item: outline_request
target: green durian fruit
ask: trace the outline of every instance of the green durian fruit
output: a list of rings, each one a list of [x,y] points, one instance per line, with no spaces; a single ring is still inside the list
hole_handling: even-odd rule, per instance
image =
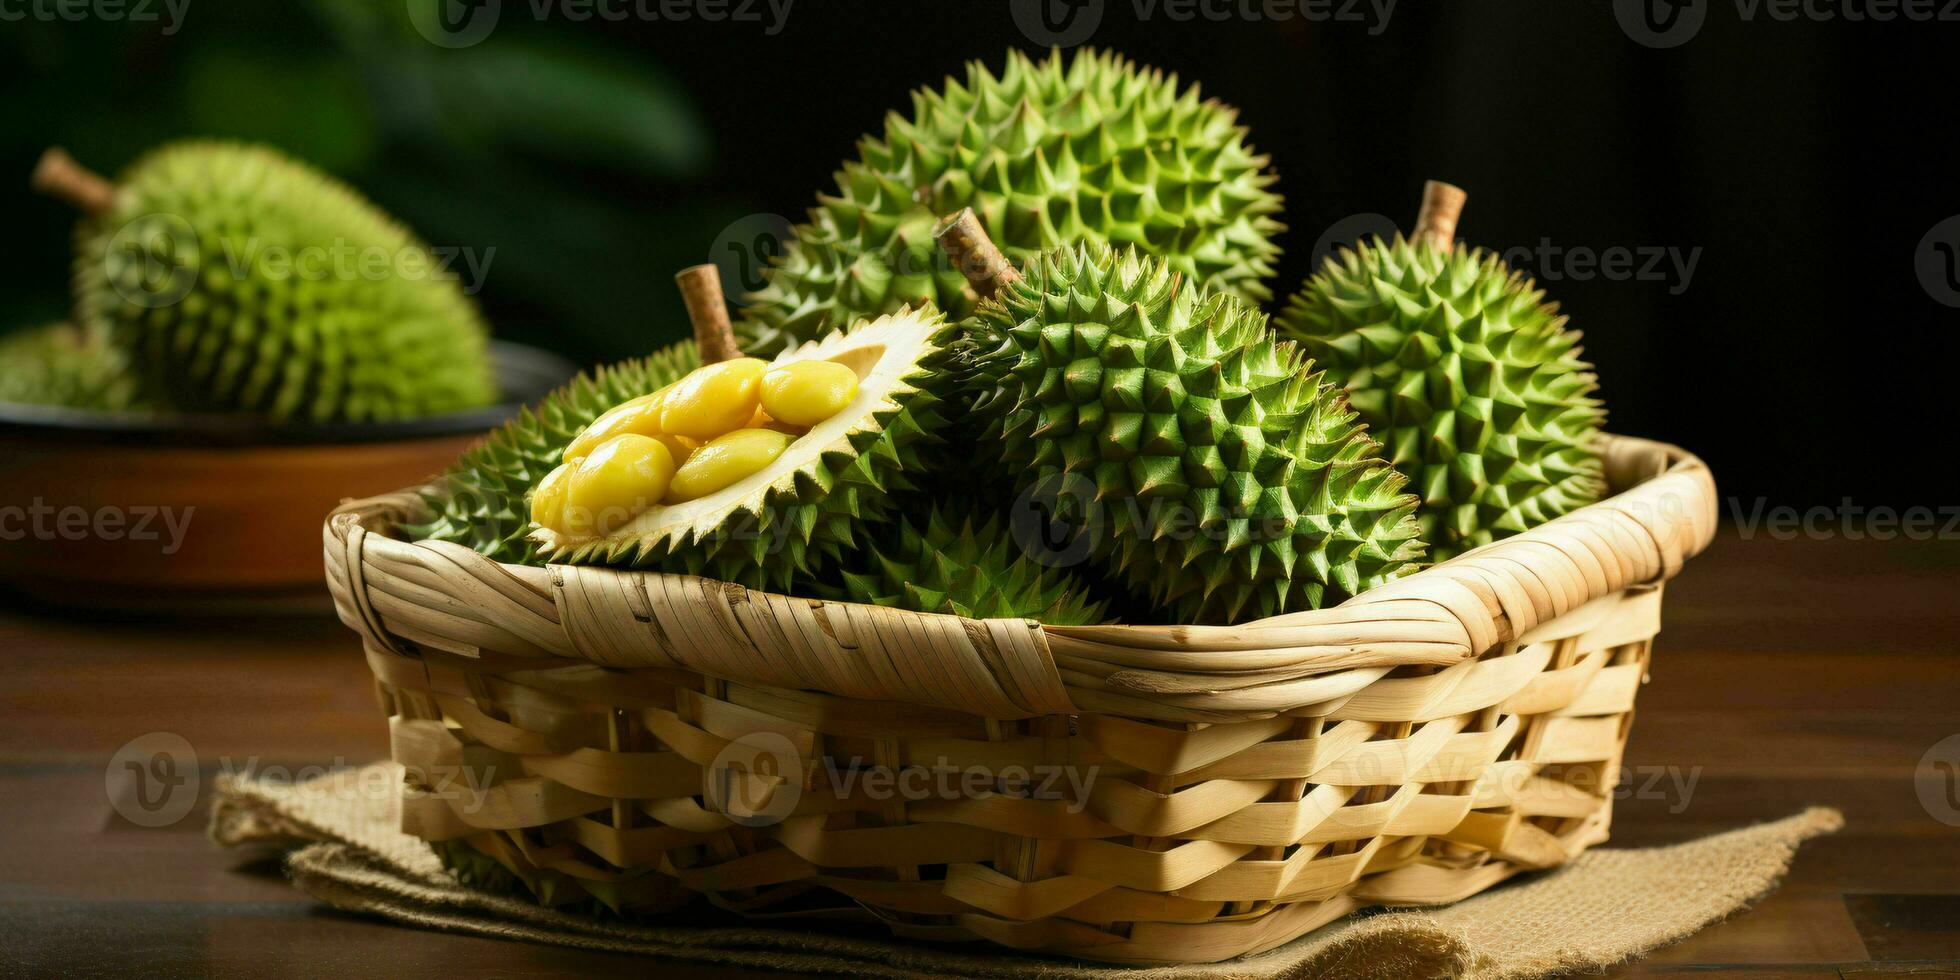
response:
[[[1604,420],[1591,367],[1580,358],[1579,333],[1564,329],[1566,319],[1533,283],[1484,250],[1450,251],[1426,239],[1416,244],[1399,237],[1392,244],[1375,239],[1330,259],[1290,302],[1276,323],[1281,336],[1297,339],[1333,381],[1347,389],[1351,403],[1423,500],[1419,518],[1432,558],[1438,561],[1531,527],[1600,499],[1606,489],[1593,441]]]
[[[571,916],[648,922],[687,903],[692,896],[681,889],[669,876],[657,870],[611,880],[583,878],[552,868],[532,868],[524,878],[466,839],[429,842],[440,862],[462,886],[479,891],[528,900]]]
[[[277,420],[388,420],[485,406],[496,399],[484,322],[452,273],[414,236],[344,184],[268,148],[234,143],[194,141],[167,145],[136,161],[78,229],[76,273],[77,317],[85,324],[110,329],[155,390],[178,409],[255,413]]]
[[[460,884],[473,889],[504,895],[519,896],[530,895],[528,888],[516,874],[488,855],[483,853],[463,839],[430,841],[431,848],[446,869],[450,871]]]
[[[1004,521],[969,502],[934,507],[921,519],[904,518],[862,551],[860,559],[841,573],[843,590],[821,589],[819,594],[865,603],[974,618],[1028,618],[1052,625],[1084,625],[1105,622],[1103,604],[1090,597],[1085,582],[1065,569],[1052,568],[1025,553]]]
[[[122,354],[99,335],[64,322],[18,331],[0,339],[0,401],[106,411],[137,411],[152,408]]]
[[[1030,263],[1021,281],[1005,285],[966,322],[963,342],[974,415],[987,425],[976,441],[1030,498],[1052,508],[1053,519],[1086,535],[1088,549],[1171,622],[1229,623],[1333,604],[1406,571],[1421,557],[1412,496],[1401,492],[1405,480],[1385,462],[1336,389],[1324,384],[1295,346],[1272,340],[1264,314],[1236,299],[1191,285],[1161,260],[1098,245],[1051,251]]]
[[[1040,63],[1011,50],[998,77],[977,61],[968,64],[964,80],[914,92],[911,114],[888,113],[882,136],[866,136],[836,177],[836,193],[822,195],[781,256],[767,269],[767,287],[750,296],[741,331],[746,349],[763,356],[856,319],[929,303],[957,321],[969,314],[976,299],[961,274],[937,253],[930,233],[937,216],[971,206],[1003,253],[1017,265],[1035,252],[1083,240],[1138,246],[1196,282],[1255,301],[1268,299],[1280,204],[1267,158],[1249,148],[1234,109],[1180,85],[1177,78],[1109,53],[1083,49],[1066,61],[1059,51]]]
[[[434,514],[430,522],[404,529],[414,538],[461,543],[502,563],[537,563],[536,548],[526,539],[531,530],[527,494],[560,462],[563,449],[593,420],[618,404],[660,390],[701,365],[694,342],[684,340],[645,358],[625,361],[583,374],[496,430],[466,453],[425,497]]]
[[[829,335],[777,356],[775,364],[810,359],[832,360],[854,368],[860,378],[856,396],[844,409],[797,437],[771,465],[721,490],[680,503],[655,505],[604,537],[580,540],[540,527],[530,533],[539,557],[552,562],[643,567],[703,576],[773,591],[787,591],[794,580],[830,568],[846,549],[855,550],[860,529],[890,520],[895,496],[913,490],[924,465],[917,453],[939,440],[944,425],[936,389],[945,388],[952,331],[936,312],[904,310]]]

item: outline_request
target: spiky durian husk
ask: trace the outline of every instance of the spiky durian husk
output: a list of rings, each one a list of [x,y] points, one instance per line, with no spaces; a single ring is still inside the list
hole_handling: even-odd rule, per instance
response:
[[[79,230],[76,270],[77,317],[86,324],[111,329],[156,390],[179,409],[256,413],[277,419],[366,421],[413,417],[481,406],[496,399],[484,323],[455,280],[438,276],[439,261],[414,237],[345,185],[268,148],[223,142],[188,142],[168,145],[140,159],[123,174],[113,208],[84,222]]]
[[[859,395],[848,407],[795,440],[774,465],[722,491],[684,503],[653,507],[605,538],[572,540],[542,528],[531,532],[540,557],[553,562],[651,568],[718,579],[760,589],[787,591],[795,579],[828,569],[844,549],[855,548],[859,530],[891,519],[894,496],[917,489],[913,481],[925,469],[918,452],[937,441],[944,424],[937,390],[946,386],[951,330],[936,312],[903,310],[781,353],[774,363],[816,358],[873,364],[860,378]]]
[[[445,868],[450,871],[459,883],[467,887],[496,894],[516,896],[531,896],[530,890],[518,876],[493,858],[476,849],[464,839],[430,841],[430,846]]]
[[[694,342],[683,341],[642,359],[630,360],[585,373],[511,420],[466,452],[426,498],[434,514],[430,522],[404,529],[413,538],[457,542],[504,563],[535,563],[536,549],[526,538],[531,529],[527,496],[540,480],[561,462],[562,451],[595,418],[622,402],[659,390],[701,365]]]
[[[1333,387],[1324,385],[1295,347],[1272,340],[1265,315],[1233,298],[1192,286],[1157,259],[1096,245],[1053,251],[1031,262],[1022,281],[1005,287],[966,323],[965,349],[976,417],[990,421],[980,439],[1023,489],[1055,502],[1056,519],[1086,529],[1096,552],[1138,593],[1180,622],[1232,622],[1332,604],[1407,570],[1422,555],[1413,514],[1417,504]]]
[[[644,875],[613,880],[577,878],[552,868],[534,868],[528,881],[464,838],[429,842],[444,867],[464,886],[475,890],[532,901],[565,914],[591,918],[618,918],[630,921],[646,921],[673,909],[676,896],[672,880],[658,871],[648,871]]]
[[[1604,420],[1590,366],[1580,358],[1579,337],[1534,284],[1482,249],[1448,253],[1429,243],[1414,244],[1398,238],[1392,245],[1376,240],[1333,258],[1290,302],[1276,324],[1282,336],[1296,338],[1336,383],[1346,387],[1352,404],[1424,501],[1418,516],[1433,558],[1439,561],[1549,520],[1599,499],[1606,489],[1593,441]]]
[[[15,332],[0,340],[0,401],[107,411],[135,411],[152,407],[122,354],[98,334],[62,322]]]
[[[1106,621],[1102,603],[1092,598],[1084,581],[1064,569],[1051,568],[1024,552],[1000,517],[968,501],[930,508],[921,518],[903,517],[868,546],[841,573],[842,589],[819,585],[818,594],[859,602],[974,618],[1027,618],[1054,625],[1087,625]]]
[[[1040,63],[1012,50],[998,77],[978,61],[969,63],[964,80],[914,92],[911,116],[888,113],[882,136],[866,136],[836,178],[836,193],[821,195],[786,251],[768,270],[768,286],[752,296],[742,330],[747,349],[764,355],[862,316],[931,303],[956,321],[970,313],[975,298],[960,273],[937,252],[930,231],[937,217],[970,205],[1008,258],[1018,264],[1037,251],[1082,240],[1137,245],[1197,282],[1259,302],[1270,297],[1262,281],[1271,274],[1280,205],[1266,157],[1251,150],[1233,109],[1179,84],[1177,77],[1137,65],[1115,54],[1083,49],[1066,62],[1059,51]]]

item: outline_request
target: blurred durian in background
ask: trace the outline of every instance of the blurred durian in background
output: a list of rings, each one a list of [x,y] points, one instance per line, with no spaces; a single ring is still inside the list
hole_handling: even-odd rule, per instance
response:
[[[436,12],[442,0],[373,4],[351,0],[310,0],[293,5],[199,4],[176,23],[161,13],[154,19],[22,20],[0,35],[0,73],[16,96],[0,104],[0,166],[22,192],[39,156],[50,144],[111,175],[156,147],[189,137],[263,144],[353,187],[436,249],[467,249],[477,268],[454,263],[496,337],[558,350],[581,364],[639,355],[684,336],[619,313],[673,307],[668,277],[612,274],[621,268],[670,269],[695,263],[720,230],[759,208],[755,201],[692,191],[712,174],[714,139],[694,98],[653,59],[602,32],[507,15],[493,35],[465,49],[443,48],[416,29],[417,5]],[[5,371],[10,398],[50,399],[43,373],[70,377],[100,341],[42,327],[76,316],[71,284],[76,213],[60,202],[25,198],[0,271],[0,336],[11,364],[29,358],[46,367]],[[646,217],[658,204],[659,234],[650,233]],[[101,377],[107,366],[93,361],[83,373]]]

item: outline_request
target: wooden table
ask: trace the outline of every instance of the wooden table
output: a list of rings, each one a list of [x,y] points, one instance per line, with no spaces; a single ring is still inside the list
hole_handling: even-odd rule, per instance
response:
[[[1665,627],[1626,761],[1634,777],[1616,811],[1615,846],[1672,842],[1824,804],[1842,808],[1849,822],[1842,833],[1805,846],[1786,885],[1759,907],[1612,974],[1777,977],[1960,975],[1960,828],[1933,819],[1914,791],[1914,767],[1937,742],[1960,733],[1960,543],[1741,540],[1729,533],[1670,586]],[[213,849],[203,837],[202,810],[166,829],[142,829],[115,815],[105,799],[105,763],[124,742],[149,732],[177,732],[191,742],[209,780],[223,765],[361,763],[385,754],[385,734],[353,636],[333,621],[190,623],[97,622],[0,606],[0,955],[0,972],[229,976],[370,974],[503,976],[649,968],[625,958],[422,932],[331,912],[288,887],[271,863]],[[659,964],[659,976],[728,976],[725,970]]]

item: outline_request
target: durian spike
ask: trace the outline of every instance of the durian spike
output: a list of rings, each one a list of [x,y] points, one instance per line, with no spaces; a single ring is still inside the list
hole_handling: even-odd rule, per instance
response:
[[[1451,251],[1455,242],[1457,225],[1468,193],[1461,188],[1438,180],[1427,180],[1425,184],[1420,210],[1410,240],[1417,244],[1427,239],[1443,252]]]
[[[30,187],[38,193],[64,201],[90,217],[105,213],[113,206],[117,191],[111,182],[78,163],[64,149],[53,147],[44,152],[30,178]]]
[[[688,267],[675,275],[693,328],[694,336],[702,364],[710,364],[742,356],[736,341],[716,266],[711,263]]]
[[[992,241],[971,208],[963,208],[959,212],[942,217],[933,230],[933,236],[982,300],[991,298],[999,287],[1018,281],[1022,278]]]

